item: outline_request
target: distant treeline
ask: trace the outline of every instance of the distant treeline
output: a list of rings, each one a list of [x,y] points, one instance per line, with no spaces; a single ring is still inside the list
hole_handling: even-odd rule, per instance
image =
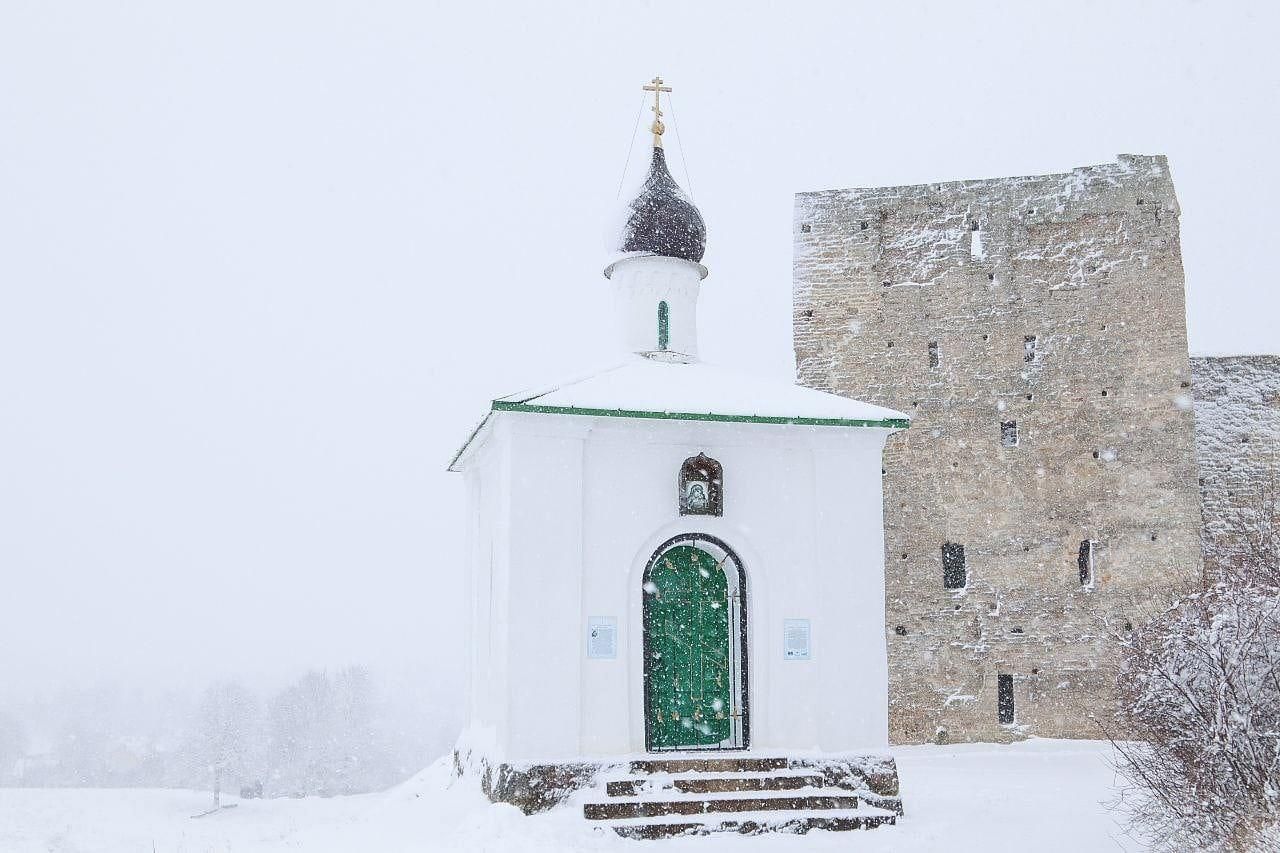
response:
[[[423,695],[404,696],[399,690],[380,695],[369,669],[350,667],[331,672],[311,671],[273,695],[261,695],[234,680],[211,683],[199,697],[177,693],[154,697],[108,688],[74,692],[21,713],[0,711],[0,786],[171,787],[210,789],[217,783],[224,793],[252,792],[262,796],[334,795],[380,790],[407,778],[449,748],[452,731],[452,709],[432,708]]]

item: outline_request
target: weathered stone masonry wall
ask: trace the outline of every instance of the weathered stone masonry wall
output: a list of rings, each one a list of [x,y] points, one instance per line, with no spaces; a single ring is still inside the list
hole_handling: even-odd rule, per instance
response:
[[[1261,513],[1276,513],[1280,480],[1280,357],[1274,356],[1193,357],[1192,366],[1197,435],[1196,442],[1204,523],[1204,548],[1206,564],[1211,574],[1220,562],[1231,562],[1247,555],[1247,536],[1258,529]]]
[[[896,742],[1006,739],[1022,735],[1097,737],[1096,718],[1110,715],[1117,636],[1159,589],[1200,574],[1200,520],[1176,197],[1164,157],[1122,156],[1118,162],[1058,175],[799,194],[794,217],[794,338],[801,383],[907,411],[913,427],[892,439],[885,458],[886,550],[891,735]],[[965,546],[967,586],[944,590],[940,547],[947,541]],[[997,715],[997,675],[1013,675],[1016,722],[1002,726]],[[1082,589],[1077,560],[1082,539],[1098,541],[1094,583]],[[1017,422],[1018,444],[1002,447],[1001,423]]]

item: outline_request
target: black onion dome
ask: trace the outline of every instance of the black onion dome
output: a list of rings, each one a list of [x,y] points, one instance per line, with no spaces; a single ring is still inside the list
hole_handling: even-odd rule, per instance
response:
[[[704,255],[706,235],[704,222],[700,213],[669,173],[662,148],[655,146],[648,175],[639,194],[628,206],[629,210],[619,249],[623,252],[642,252],[662,256],[681,258],[698,263]]]

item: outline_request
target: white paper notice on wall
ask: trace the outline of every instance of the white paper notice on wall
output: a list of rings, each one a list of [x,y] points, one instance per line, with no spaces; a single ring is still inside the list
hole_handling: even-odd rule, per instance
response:
[[[615,618],[609,617],[590,617],[588,621],[587,640],[587,657],[595,659],[614,659],[617,655],[617,623]]]
[[[784,619],[783,645],[784,660],[811,660],[811,634],[810,619]]]

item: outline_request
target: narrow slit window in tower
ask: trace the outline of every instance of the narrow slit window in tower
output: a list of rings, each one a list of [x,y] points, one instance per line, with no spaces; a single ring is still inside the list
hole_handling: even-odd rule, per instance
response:
[[[658,350],[663,351],[668,350],[669,340],[669,307],[667,301],[660,301],[658,307]]]
[[[1033,335],[1024,336],[1024,362],[1034,362],[1037,354],[1037,336]]]
[[[1002,446],[1008,448],[1016,447],[1019,443],[1019,435],[1016,421],[1001,422],[1000,433]]]
[[[1078,561],[1079,579],[1081,587],[1086,589],[1092,588],[1094,581],[1095,542],[1091,540],[1083,540],[1079,545]]]
[[[938,343],[935,341],[928,344],[928,364],[930,368],[938,368],[940,361]]]
[[[1009,674],[998,674],[998,713],[999,723],[1003,725],[1012,725],[1015,721],[1015,710],[1013,684],[1013,676]]]
[[[942,547],[943,581],[945,589],[963,589],[967,583],[967,573],[964,548],[963,544],[945,543]]]

